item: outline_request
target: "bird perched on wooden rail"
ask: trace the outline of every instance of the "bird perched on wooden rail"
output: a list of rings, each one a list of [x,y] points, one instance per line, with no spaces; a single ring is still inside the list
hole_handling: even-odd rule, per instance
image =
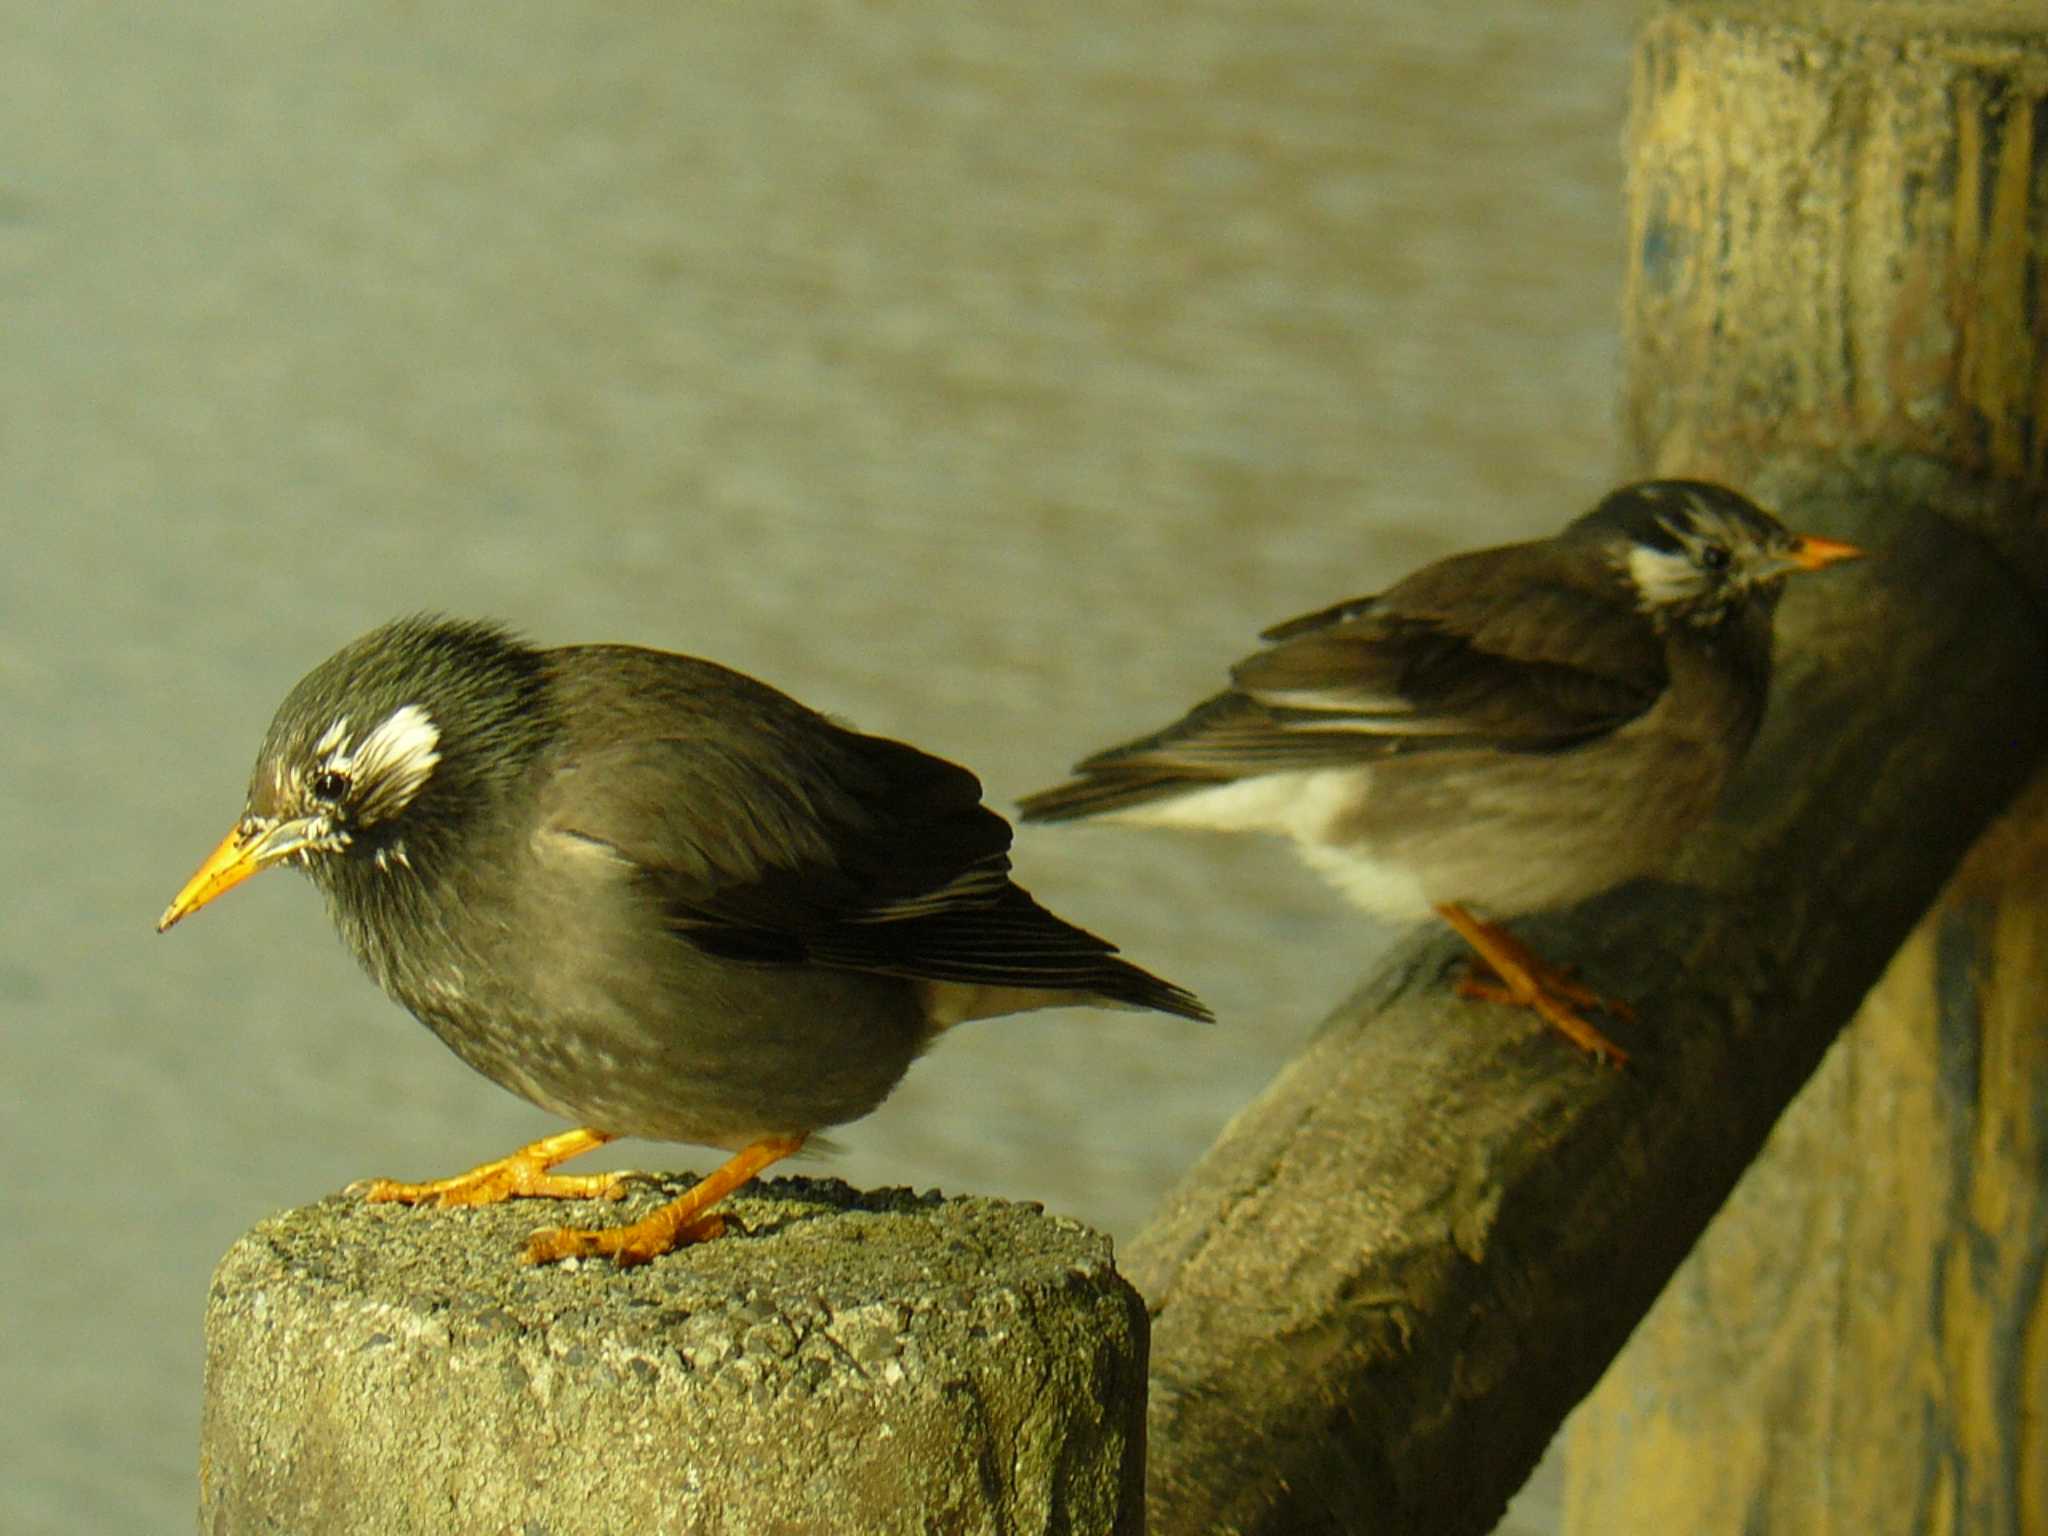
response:
[[[1582,1016],[1594,1007],[1624,1018],[1628,1012],[1537,957],[1497,920],[1568,904],[1664,867],[1683,838],[1707,817],[1761,722],[1770,682],[1773,619],[1785,578],[1859,555],[1851,544],[1791,532],[1737,491],[1695,480],[1657,480],[1623,486],[1552,538],[1455,555],[1420,569],[1381,594],[1349,600],[1266,630],[1267,647],[1234,666],[1230,685],[1163,730],[1084,759],[1073,779],[1020,801],[1027,822],[1104,817],[1132,824],[1284,835],[1357,906],[1395,920],[1438,914],[1468,941],[1493,978],[1467,977],[1466,994],[1528,1006],[1592,1056],[1620,1065],[1627,1054]]]
[[[628,1226],[537,1232],[525,1253],[529,1262],[599,1254],[630,1265],[723,1229],[711,1206],[818,1130],[872,1112],[936,1035],[964,1020],[1050,1006],[1103,1003],[1208,1019],[1193,995],[1116,957],[1114,946],[1050,914],[1010,879],[1010,825],[984,804],[973,773],[902,743],[845,729],[759,681],[701,659],[620,645],[537,649],[488,624],[412,617],[372,631],[312,670],[282,702],[258,756],[241,819],[162,914],[164,930],[261,869],[291,862],[320,887],[343,939],[373,978],[478,1072],[577,1126],[460,1176],[416,1185],[377,1179],[357,1188],[371,1200],[481,1205],[517,1196],[619,1197],[625,1174],[556,1175],[554,1165],[621,1135],[701,1143],[736,1154],[679,1200]]]

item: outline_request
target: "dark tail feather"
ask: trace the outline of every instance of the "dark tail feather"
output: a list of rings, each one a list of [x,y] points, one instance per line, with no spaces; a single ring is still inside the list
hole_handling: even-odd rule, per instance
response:
[[[1019,886],[1008,884],[993,899],[971,905],[960,904],[891,921],[843,923],[806,934],[801,939],[803,959],[835,968],[981,986],[1074,994],[1076,1004],[1090,999],[1152,1009],[1206,1022],[1214,1016],[1194,995],[1117,957],[1114,944],[1051,913]]]
[[[1069,781],[1023,797],[1018,803],[1019,819],[1030,822],[1050,822],[1080,819],[1171,796],[1213,780],[1167,772],[1146,772],[1093,775]]]
[[[1215,1022],[1212,1011],[1189,991],[1119,958],[1106,956],[1100,974],[1090,980],[1090,989],[1109,1000],[1167,1013],[1204,1023]]]

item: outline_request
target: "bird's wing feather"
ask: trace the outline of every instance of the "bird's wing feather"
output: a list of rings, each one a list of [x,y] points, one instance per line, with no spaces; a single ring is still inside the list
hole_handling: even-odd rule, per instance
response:
[[[1008,824],[980,804],[980,787],[972,773],[898,743],[839,731],[820,719],[818,729],[839,736],[804,739],[757,729],[760,722],[722,721],[703,735],[614,742],[567,756],[548,783],[547,829],[603,844],[629,864],[683,932],[709,948],[797,958],[808,939],[834,927],[902,922],[991,901],[1008,886]]]
[[[896,741],[852,732],[740,674],[687,658],[666,657],[704,671],[679,676],[671,665],[585,708],[570,700],[570,719],[605,721],[602,739],[570,738],[541,791],[545,833],[602,845],[631,867],[681,938],[710,954],[751,961],[795,963],[984,985],[1077,990],[1203,1017],[1193,998],[1114,957],[1114,946],[1046,911],[1009,879],[1010,825],[981,802],[981,786],[972,772]],[[616,658],[623,669],[651,668],[637,653]],[[602,668],[577,668],[583,687]],[[651,735],[632,731],[635,718],[650,722]]]
[[[1495,550],[1440,562],[1377,598],[1354,599],[1268,630],[1275,643],[1233,668],[1231,689],[1204,702],[1167,730],[1084,761],[1081,772],[1181,769],[1203,776],[1228,776],[1340,764],[1380,755],[1478,747],[1515,751],[1552,751],[1613,731],[1654,704],[1667,680],[1662,645],[1648,619],[1607,594],[1501,562]]]

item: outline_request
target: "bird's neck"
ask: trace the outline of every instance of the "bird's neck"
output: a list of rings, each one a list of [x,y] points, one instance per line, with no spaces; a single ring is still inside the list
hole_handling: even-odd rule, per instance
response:
[[[336,929],[359,962],[386,992],[406,1002],[452,984],[476,966],[470,917],[476,912],[494,910],[489,884],[506,868],[505,850],[491,846],[491,834],[480,820],[467,829],[444,829],[432,839],[410,840],[380,861],[373,856],[350,860],[321,883]]]
[[[1667,629],[1667,644],[1700,657],[1706,664],[1706,674],[1722,680],[1722,687],[1735,713],[1724,725],[1741,755],[1761,723],[1772,675],[1773,621],[1770,606],[1748,602],[1727,610],[1712,624],[1677,624]]]
[[[511,877],[521,859],[537,768],[546,732],[536,729],[497,739],[486,764],[455,764],[454,782],[433,786],[439,793],[380,835],[365,836],[342,857],[314,860],[307,870],[321,886],[337,929],[363,966],[389,993],[409,1000],[423,986],[475,963],[465,949],[474,939],[473,914],[498,909],[503,899],[493,884]]]

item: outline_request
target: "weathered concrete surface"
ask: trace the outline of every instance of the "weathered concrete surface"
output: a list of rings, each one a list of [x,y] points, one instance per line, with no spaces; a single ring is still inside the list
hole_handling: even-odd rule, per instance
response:
[[[516,1262],[524,1235],[557,1218],[610,1222],[654,1201],[654,1186],[619,1205],[525,1202],[474,1211],[413,1210],[337,1197],[266,1220],[232,1247],[216,1272],[208,1310],[200,1529],[223,1536],[510,1532],[523,1536],[945,1532],[1133,1533],[1142,1530],[1144,1311],[1097,1233],[1024,1204],[853,1191],[841,1182],[784,1178],[728,1205],[737,1226],[727,1237],[630,1272],[591,1262],[535,1269]]]

